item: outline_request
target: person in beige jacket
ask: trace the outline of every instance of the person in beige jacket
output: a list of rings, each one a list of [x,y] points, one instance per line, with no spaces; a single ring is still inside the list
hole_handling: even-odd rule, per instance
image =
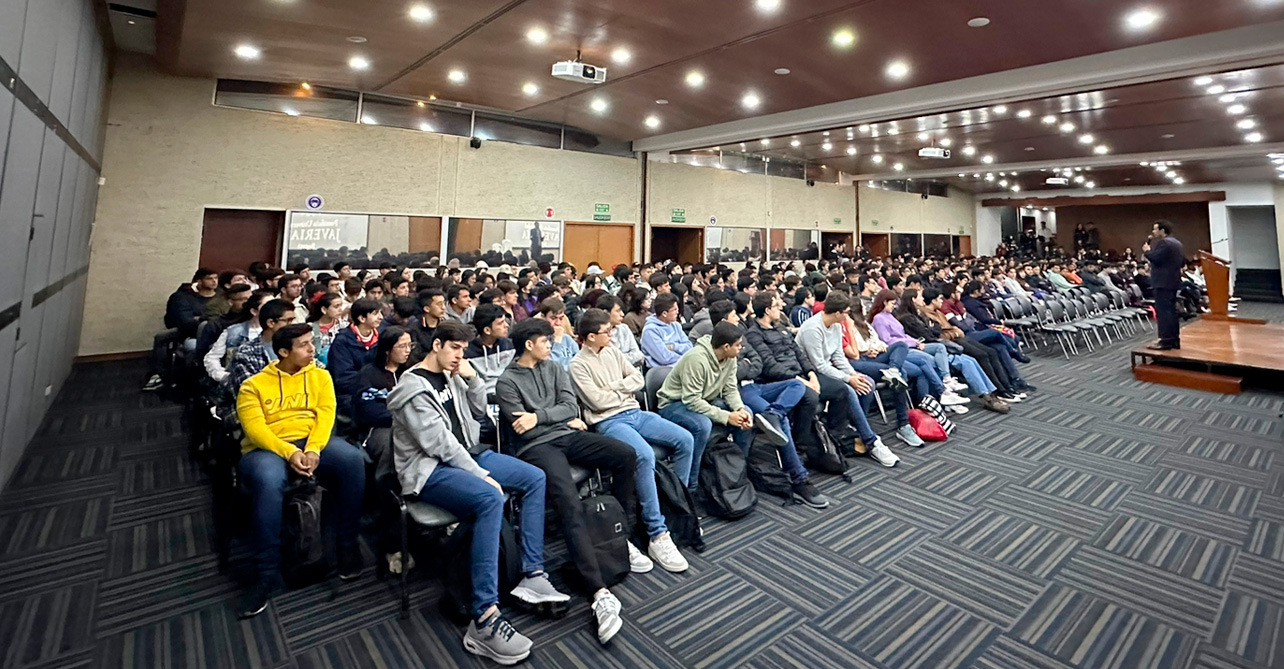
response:
[[[634,394],[644,387],[644,376],[611,342],[613,328],[609,313],[593,307],[585,311],[577,325],[577,333],[584,343],[570,363],[569,370],[574,390],[584,410],[584,419],[593,431],[614,438],[631,446],[637,455],[636,486],[642,516],[650,541],[647,554],[666,571],[681,572],[688,568],[688,563],[673,542],[660,509],[655,477],[656,457],[654,447],[664,448],[673,455],[673,471],[685,486],[688,482],[694,448],[693,435],[655,413],[642,411]]]

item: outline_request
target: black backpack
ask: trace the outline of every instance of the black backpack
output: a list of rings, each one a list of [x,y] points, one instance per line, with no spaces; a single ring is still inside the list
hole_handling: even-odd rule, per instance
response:
[[[628,538],[628,526],[622,506],[616,498],[608,494],[599,494],[580,501],[587,531],[594,547],[603,582],[608,588],[623,581],[630,571],[627,542]]]
[[[813,469],[824,473],[841,475],[847,482],[851,483],[851,476],[847,475],[847,459],[840,449],[822,420],[818,416],[813,427],[815,438],[809,440],[806,450],[806,464]]]
[[[467,520],[459,524],[446,540],[440,554],[442,561],[441,574],[445,592],[439,601],[439,607],[449,620],[461,625],[471,620],[471,608],[473,597],[471,578],[473,521]],[[514,529],[505,517],[501,524],[499,540],[498,575],[498,588],[501,600],[507,602],[511,592],[520,582],[523,576],[521,569],[520,556]]]
[[[792,500],[792,485],[788,475],[784,470],[778,447],[769,442],[759,433],[753,440],[747,462],[749,478],[754,489],[759,492]]]
[[[321,528],[321,519],[323,488],[311,477],[300,477],[291,482],[285,493],[282,528],[282,556],[281,565],[283,581],[291,588],[298,588],[323,581],[331,569],[326,559]]]
[[[699,482],[707,511],[712,515],[725,519],[737,519],[748,515],[757,503],[757,495],[749,480],[746,459],[737,445],[725,439],[715,439],[704,451],[699,476]]]
[[[699,552],[704,550],[705,544],[700,534],[700,524],[695,502],[687,488],[681,482],[666,462],[657,461],[655,469],[656,485],[660,508],[671,537],[678,548],[690,547]]]

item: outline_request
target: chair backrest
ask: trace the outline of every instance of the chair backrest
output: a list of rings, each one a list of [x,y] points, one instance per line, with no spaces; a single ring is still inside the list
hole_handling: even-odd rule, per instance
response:
[[[1080,312],[1085,315],[1091,315],[1096,313],[1096,309],[1095,304],[1088,295],[1081,294],[1075,299],[1080,308]]]
[[[1132,296],[1137,299],[1144,299],[1144,294],[1138,285],[1134,283],[1130,283],[1128,286],[1129,291]]]
[[[1053,299],[1048,299],[1044,304],[1050,313],[1053,320],[1059,322],[1064,320],[1065,316],[1063,306],[1060,301]]]
[[[1021,306],[1023,315],[1030,315],[1035,313],[1033,306],[1034,306],[1033,300],[1028,296],[1018,296],[1016,299]]]
[[[1104,293],[1096,293],[1093,297],[1099,311],[1104,312],[1111,309],[1111,297]],[[1112,292],[1111,295],[1116,294]]]
[[[1003,299],[1005,308],[1012,318],[1019,318],[1025,315],[1023,312],[1024,310],[1018,299],[1013,297]]]
[[[645,385],[644,387],[646,400],[645,405],[650,410],[654,411],[658,410],[658,391],[663,384],[669,373],[672,369],[672,366],[663,366],[649,368],[645,375]]]

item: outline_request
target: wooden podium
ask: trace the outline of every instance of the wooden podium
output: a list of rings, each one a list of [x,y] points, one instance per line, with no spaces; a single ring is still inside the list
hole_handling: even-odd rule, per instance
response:
[[[1266,324],[1265,320],[1241,318],[1229,315],[1230,279],[1230,261],[1223,259],[1200,249],[1197,253],[1206,285],[1209,303],[1209,313],[1204,314],[1200,317],[1207,320],[1226,321],[1233,321],[1246,324]]]

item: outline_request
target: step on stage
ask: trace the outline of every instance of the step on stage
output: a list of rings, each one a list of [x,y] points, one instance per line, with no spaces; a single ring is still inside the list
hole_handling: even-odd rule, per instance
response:
[[[1201,318],[1181,328],[1181,349],[1166,351],[1156,351],[1141,347],[1130,351],[1133,375],[1140,380],[1187,388],[1232,394],[1239,394],[1246,383],[1254,386],[1279,388],[1284,377],[1284,325],[1266,324],[1257,321]]]

